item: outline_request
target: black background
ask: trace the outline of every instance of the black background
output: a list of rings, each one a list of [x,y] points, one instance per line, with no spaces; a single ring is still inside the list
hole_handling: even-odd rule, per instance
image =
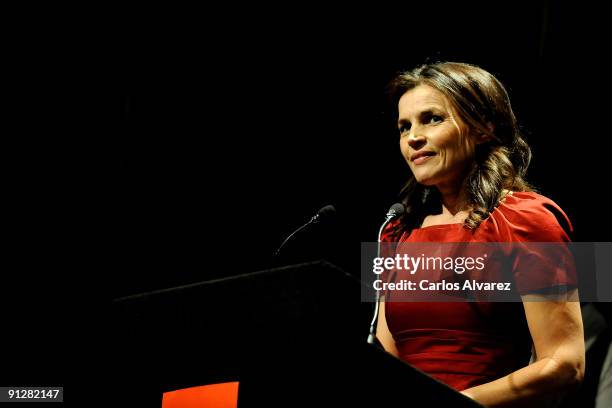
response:
[[[610,221],[607,214],[609,97],[608,47],[609,27],[595,2],[581,2],[579,6],[537,2],[497,5],[474,3],[451,7],[442,3],[378,7],[372,5],[232,6],[222,10],[139,9],[69,10],[79,18],[50,16],[46,10],[28,11],[7,31],[6,82],[10,92],[5,102],[6,130],[4,158],[6,235],[2,306],[6,326],[7,384],[66,384],[96,370],[96,361],[104,356],[104,320],[99,308],[115,297],[214,278],[251,272],[272,266],[272,253],[290,232],[308,220],[322,205],[334,204],[338,211],[338,222],[324,231],[312,231],[293,244],[295,253],[323,239],[333,261],[357,276],[360,241],[375,241],[377,230],[407,175],[386,98],[385,86],[396,73],[427,61],[446,60],[475,63],[495,74],[505,84],[534,154],[529,179],[565,210],[574,224],[576,241],[609,241]]]
[[[361,8],[241,9],[240,13],[215,15],[192,22],[170,16],[153,20],[134,16],[124,21],[126,35],[118,44],[118,58],[113,60],[119,88],[115,107],[122,117],[108,134],[110,155],[108,196],[111,202],[113,232],[107,235],[121,255],[121,262],[112,269],[112,289],[120,294],[187,281],[237,274],[265,268],[281,239],[311,217],[324,204],[336,205],[340,223],[332,233],[340,264],[354,272],[360,241],[375,241],[378,226],[404,181],[408,170],[400,154],[384,88],[395,73],[427,61],[448,60],[476,63],[496,74],[508,87],[517,114],[534,152],[530,180],[564,209],[574,222],[578,241],[607,240],[606,218],[593,201],[605,191],[605,102],[601,97],[609,86],[603,78],[601,59],[604,29],[597,26],[592,9],[532,3],[528,5],[482,6],[407,5],[388,9]],[[223,25],[211,24],[219,18]]]

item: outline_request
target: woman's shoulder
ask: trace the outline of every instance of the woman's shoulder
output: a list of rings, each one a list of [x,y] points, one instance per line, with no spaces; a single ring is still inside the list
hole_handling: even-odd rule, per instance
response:
[[[550,198],[532,191],[512,192],[507,195],[493,213],[498,219],[510,224],[513,233],[518,240],[538,241],[542,242],[553,241],[568,241],[573,231],[573,227],[567,215],[559,205]]]
[[[514,217],[528,222],[535,221],[540,224],[557,223],[559,217],[569,220],[566,214],[557,203],[550,198],[532,191],[517,192],[513,191],[506,195],[498,208],[502,211]]]

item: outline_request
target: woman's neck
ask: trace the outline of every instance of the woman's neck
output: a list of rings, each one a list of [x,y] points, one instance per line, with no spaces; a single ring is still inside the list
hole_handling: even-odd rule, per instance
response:
[[[465,189],[460,186],[459,187],[455,186],[437,186],[437,187],[441,194],[442,198],[442,215],[455,216],[462,211],[468,211],[470,207]]]

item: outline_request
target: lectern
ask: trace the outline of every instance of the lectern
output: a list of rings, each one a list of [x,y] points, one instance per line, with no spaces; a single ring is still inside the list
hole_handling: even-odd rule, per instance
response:
[[[284,267],[121,298],[114,301],[112,319],[113,366],[112,390],[118,405],[160,407],[163,392],[200,385],[239,380],[238,407],[361,406],[367,404],[407,406],[439,405],[459,407],[478,407],[473,401],[378,348],[366,343],[373,304],[360,302],[361,284],[358,279],[325,261],[320,261]]]

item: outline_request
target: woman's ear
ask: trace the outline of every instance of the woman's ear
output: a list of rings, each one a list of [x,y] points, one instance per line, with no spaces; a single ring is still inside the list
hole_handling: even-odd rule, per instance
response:
[[[493,124],[491,122],[487,122],[487,133],[481,133],[477,135],[476,140],[476,144],[480,144],[488,142],[494,139],[495,137],[493,136],[494,128]]]
[[[490,141],[493,140],[493,136],[489,134],[481,133],[477,135],[476,140],[476,144],[482,144]]]

